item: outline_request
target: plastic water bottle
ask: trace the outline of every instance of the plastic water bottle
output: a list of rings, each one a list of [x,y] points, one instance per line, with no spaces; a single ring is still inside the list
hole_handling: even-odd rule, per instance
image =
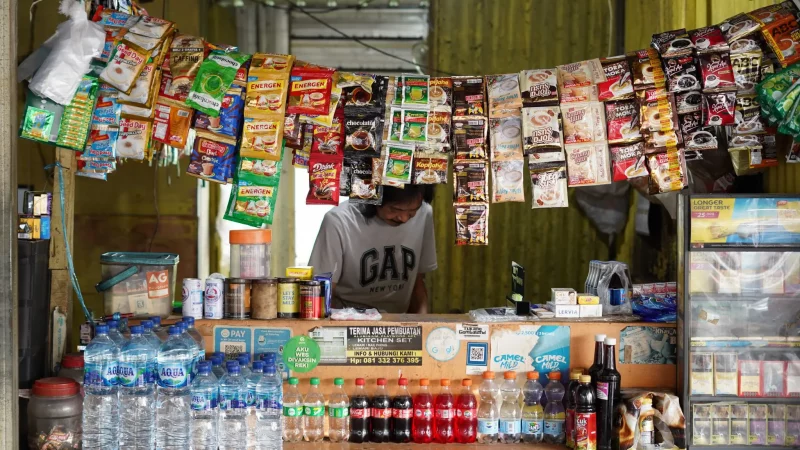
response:
[[[140,323],[143,328],[143,336],[158,353],[159,348],[162,342],[156,335],[153,331],[153,324],[151,320],[144,320]]]
[[[122,347],[118,372],[120,407],[120,447],[128,449],[151,449],[155,442],[155,406],[154,401],[155,365],[157,351],[143,335],[143,327],[139,325],[131,326],[131,339]]]
[[[527,380],[523,388],[524,405],[522,411],[521,430],[523,443],[540,443],[543,441],[544,419],[544,411],[540,403],[544,390],[542,386],[538,381],[539,377],[539,373],[535,371],[527,372]]]
[[[303,400],[304,409],[303,414],[304,419],[303,424],[303,434],[304,440],[311,442],[316,442],[321,441],[324,437],[324,426],[325,404],[324,397],[319,388],[320,379],[315,377],[310,379],[310,388]]]
[[[168,329],[161,326],[161,316],[151,316],[150,319],[153,323],[153,331],[160,340],[164,343],[168,338]]]
[[[246,387],[245,380],[241,376],[239,364],[235,361],[227,361],[227,373],[220,382],[220,396],[219,445],[220,449],[242,450],[246,448]]]
[[[349,440],[350,430],[350,421],[349,412],[350,400],[343,388],[344,382],[344,378],[336,378],[334,381],[334,389],[328,400],[329,432],[329,438],[331,442],[345,442]]]
[[[303,438],[303,416],[304,412],[303,399],[297,387],[299,382],[297,378],[291,377],[288,381],[288,385],[283,395],[283,416],[282,420],[283,438],[285,442],[300,442]]]
[[[256,424],[257,420],[256,416],[257,402],[257,385],[263,377],[263,372],[264,362],[255,360],[251,374],[245,377],[246,393],[245,402],[247,410],[246,425],[247,423],[247,449],[255,448],[256,442]]]
[[[172,325],[168,330],[169,339],[162,344],[157,356],[158,391],[156,407],[156,448],[185,448],[189,446],[191,414],[191,398],[189,390],[189,381],[192,359],[192,350],[182,338],[180,328]]]
[[[241,353],[236,359],[239,364],[242,378],[247,378],[252,372],[249,366],[250,364],[250,359],[249,354]]]
[[[483,381],[479,389],[480,401],[478,412],[478,419],[477,442],[484,444],[496,443],[498,439],[498,421],[498,410],[496,402],[499,395],[499,389],[494,382],[495,374],[491,371],[486,371],[483,375]]]
[[[83,406],[83,449],[117,449],[119,444],[119,406],[117,381],[119,350],[115,343],[109,338],[107,325],[97,325],[95,330],[96,336],[87,346],[84,355],[84,388],[85,394]]]
[[[256,387],[257,406],[256,439],[256,450],[281,450],[283,441],[282,434],[282,425],[281,421],[282,405],[280,401],[282,388],[282,381],[278,381],[274,364],[272,365],[267,365],[263,376]]]
[[[190,384],[197,372],[197,364],[200,360],[201,349],[188,333],[188,323],[181,321],[176,324],[176,326],[179,326],[181,330],[181,339],[191,348],[192,352],[191,371],[190,372],[189,380]]]
[[[195,327],[195,318],[191,316],[183,316],[182,321],[188,325],[187,332],[197,344],[199,348],[204,349],[205,345],[204,339],[197,329]]]
[[[216,355],[212,357],[211,361],[212,367],[212,372],[216,377],[219,381],[226,373],[226,372],[223,366],[224,357]]]
[[[502,400],[500,411],[499,426],[499,440],[505,444],[520,443],[521,411],[519,401],[520,390],[517,384],[516,377],[516,373],[512,371],[508,371],[504,373],[504,381],[500,388]]]
[[[216,450],[218,445],[218,418],[219,386],[218,381],[211,371],[211,365],[209,361],[204,361],[199,364],[197,377],[193,381],[191,385],[191,450]]]
[[[565,444],[566,439],[565,430],[565,410],[562,402],[565,394],[565,387],[560,383],[562,373],[555,371],[549,373],[548,377],[550,381],[545,388],[545,393],[547,400],[544,412],[544,442],[548,443]]]
[[[119,322],[115,320],[110,320],[107,322],[108,328],[108,334],[111,339],[117,346],[120,350],[127,341],[124,336],[120,333],[118,328],[119,326]]]

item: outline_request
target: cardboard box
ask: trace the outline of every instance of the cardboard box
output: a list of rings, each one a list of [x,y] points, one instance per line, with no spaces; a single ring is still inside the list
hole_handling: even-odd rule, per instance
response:
[[[296,267],[286,267],[286,278],[296,278],[300,280],[311,280],[313,276],[313,267],[309,266],[300,266]]]
[[[554,311],[557,318],[580,318],[580,307],[577,305],[561,305],[557,304]]]
[[[599,296],[588,294],[577,294],[577,303],[580,305],[599,305],[600,303]]]
[[[569,288],[551,288],[551,300],[554,304],[559,305],[573,305],[577,304],[576,299],[576,290]]]
[[[583,318],[594,317],[602,317],[602,305],[596,304],[582,304],[578,305],[579,309],[579,317]]]

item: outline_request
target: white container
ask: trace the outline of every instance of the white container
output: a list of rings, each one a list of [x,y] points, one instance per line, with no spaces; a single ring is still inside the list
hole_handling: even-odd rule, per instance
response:
[[[270,256],[271,230],[254,229],[256,230],[232,230],[229,235],[230,247],[230,278],[256,279],[270,277]]]

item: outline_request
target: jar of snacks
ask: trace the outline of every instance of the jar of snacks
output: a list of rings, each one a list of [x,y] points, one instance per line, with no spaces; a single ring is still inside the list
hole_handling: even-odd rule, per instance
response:
[[[82,440],[82,410],[83,400],[80,394],[80,386],[76,381],[70,378],[51,377],[36,380],[33,386],[27,412],[28,426],[28,448],[34,449],[67,448],[78,448]]]
[[[251,318],[265,320],[277,318],[278,290],[278,282],[276,278],[265,278],[259,279],[251,280]]]
[[[230,247],[230,278],[255,279],[268,277],[270,273],[270,258],[271,230],[232,230],[229,235]]]

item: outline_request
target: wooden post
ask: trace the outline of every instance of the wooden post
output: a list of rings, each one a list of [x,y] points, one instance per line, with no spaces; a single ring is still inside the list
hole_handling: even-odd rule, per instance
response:
[[[58,148],[56,152],[56,161],[60,163],[62,167],[63,184],[65,201],[65,208],[62,212],[60,201],[61,196],[58,169],[55,167],[52,211],[49,268],[51,272],[51,280],[49,314],[51,314],[56,306],[67,316],[67,330],[71,330],[72,324],[72,286],[68,268],[65,241],[69,243],[74,256],[73,238],[75,183],[75,172],[77,168],[77,152],[68,149]],[[62,226],[62,214],[65,220],[67,231],[66,237]],[[49,369],[52,369],[57,361],[49,361]],[[70,348],[70,338],[68,333],[66,348]],[[43,323],[50,323],[49,316]],[[48,351],[53,347],[49,344]],[[52,339],[52,335],[48,340]]]

